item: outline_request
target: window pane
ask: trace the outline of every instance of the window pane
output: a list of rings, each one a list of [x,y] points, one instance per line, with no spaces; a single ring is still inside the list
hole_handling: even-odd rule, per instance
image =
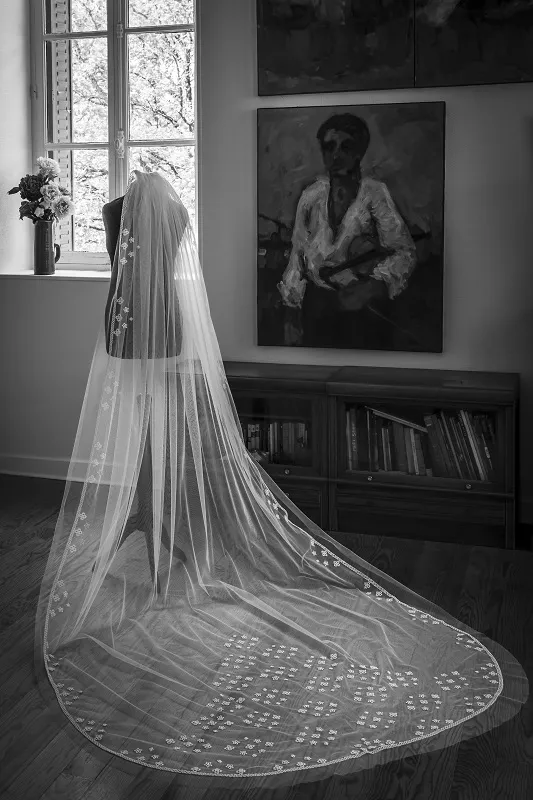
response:
[[[91,39],[59,40],[46,42],[47,68],[47,139],[52,142],[108,142],[107,42],[105,38]]]
[[[128,23],[129,27],[134,27],[162,25],[190,24],[194,22],[194,0],[150,0],[150,3],[145,0],[129,0],[129,19]]]
[[[194,138],[194,36],[192,32],[179,33],[153,33],[128,36],[129,80],[130,139]]]
[[[129,148],[129,170],[138,169],[147,172],[157,171],[164,176],[171,184],[179,195],[189,214],[192,225],[196,227],[195,201],[196,195],[195,160],[195,146],[179,147],[154,147],[145,146]]]
[[[105,252],[105,235],[102,217],[102,206],[109,200],[108,149],[92,150],[67,150],[51,151],[47,154],[59,162],[61,169],[59,183],[70,190],[75,207],[75,211],[73,216],[60,221],[58,228],[59,242],[63,251]]]
[[[107,9],[105,0],[46,0],[45,8],[46,28],[46,33],[59,33],[81,31],[88,31],[105,30],[107,26]]]

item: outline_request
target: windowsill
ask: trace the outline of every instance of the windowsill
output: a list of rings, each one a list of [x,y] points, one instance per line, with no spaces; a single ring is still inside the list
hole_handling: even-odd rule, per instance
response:
[[[86,280],[109,281],[111,277],[111,271],[97,270],[79,270],[57,269],[53,275],[35,275],[32,269],[21,270],[5,273],[0,273],[0,278],[8,278],[12,277],[17,278],[21,277],[48,280],[53,280],[57,279],[68,280],[74,279],[79,280]]]

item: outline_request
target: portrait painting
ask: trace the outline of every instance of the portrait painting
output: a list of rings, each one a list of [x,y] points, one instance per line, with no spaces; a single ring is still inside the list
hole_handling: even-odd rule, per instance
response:
[[[442,352],[443,284],[443,221],[445,104],[438,102],[322,107],[258,108],[258,168],[257,191],[258,217],[257,302],[258,345],[267,346]]]
[[[533,0],[257,0],[258,95],[265,95],[467,85],[533,81]]]

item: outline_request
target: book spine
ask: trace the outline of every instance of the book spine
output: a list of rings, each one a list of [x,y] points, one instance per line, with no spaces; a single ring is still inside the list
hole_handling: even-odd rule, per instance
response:
[[[477,468],[476,463],[469,439],[467,430],[459,411],[455,413],[454,421],[460,444],[460,446],[465,458],[468,473],[468,477],[472,479],[480,479]]]
[[[379,454],[378,431],[376,425],[376,419],[372,413],[370,414],[371,446],[371,467],[372,471],[378,471],[380,467],[379,466]]]
[[[390,421],[395,422],[408,427],[411,427],[420,432],[425,433],[427,432],[425,427],[411,421],[402,418],[384,411],[366,406],[375,416],[386,419]]]
[[[410,432],[411,430],[410,428],[404,427],[403,431],[405,443],[407,460],[408,466],[408,474],[415,474],[414,454]]]
[[[430,462],[433,468],[435,475],[441,477],[448,477],[448,472],[443,454],[441,449],[437,430],[433,416],[428,414],[423,418],[428,431],[428,439],[430,455]]]
[[[396,466],[399,471],[406,473],[408,473],[408,465],[406,447],[403,426],[395,422],[393,424],[393,434],[396,458]]]
[[[442,428],[443,435],[448,456],[453,466],[453,477],[462,477],[458,457],[455,451],[453,441],[450,430],[447,423],[447,419],[443,411],[439,411],[439,418]]]
[[[465,429],[476,466],[476,469],[479,475],[481,481],[487,480],[487,476],[483,459],[476,433],[473,426],[472,417],[470,413],[463,410],[460,410],[459,414],[462,420]]]
[[[351,436],[351,415],[352,409],[346,410],[346,438],[347,460],[347,466],[349,471],[353,470],[353,458]]]
[[[388,422],[383,426],[384,440],[384,453],[385,471],[392,471],[393,467],[392,460],[391,435],[392,437],[391,428],[392,423]]]
[[[288,434],[289,442],[289,450],[292,460],[294,460],[295,446],[295,422],[290,422],[288,426],[289,428],[289,436]]]
[[[420,440],[423,457],[423,461],[427,477],[433,477],[434,473],[431,458],[429,446],[429,442],[428,435],[420,434]]]
[[[350,410],[350,442],[351,446],[352,458],[353,469],[357,470],[359,468],[358,451],[358,435],[356,419],[356,411],[353,406]]]
[[[281,425],[282,444],[281,442],[282,453],[285,457],[289,457],[289,436],[288,423],[284,421]]]
[[[374,415],[373,420],[375,431],[377,450],[377,467],[379,471],[385,471],[384,450],[383,423],[382,419]]]
[[[418,459],[416,449],[415,431],[411,428],[408,428],[412,455],[413,457],[414,475],[420,475]]]
[[[374,445],[373,436],[374,432],[372,422],[372,416],[371,412],[368,408],[366,411],[366,426],[368,441],[368,468],[371,472],[375,470],[374,452]]]
[[[441,453],[445,463],[447,472],[447,477],[452,478],[456,477],[456,472],[455,467],[451,453],[449,449],[449,445],[445,433],[443,423],[437,413],[431,415],[433,419]]]
[[[493,447],[495,447],[497,442],[494,424],[492,418],[487,414],[483,415],[484,424],[486,425],[488,433],[488,439]]]
[[[416,431],[413,431],[415,446],[416,463],[418,466],[418,474],[423,476],[426,475],[426,469],[422,445],[420,432]]]
[[[358,406],[356,409],[356,415],[358,434],[360,446],[359,447],[359,469],[366,471],[370,469],[369,454],[369,442],[367,424],[367,412],[364,407]]]
[[[486,433],[482,422],[482,418],[480,417],[473,416],[473,426],[479,441],[487,475],[487,480],[493,480],[494,474],[494,467],[493,460]]]
[[[304,460],[303,447],[302,431],[302,427],[303,427],[301,422],[295,422],[294,425],[294,459],[296,464],[302,464]]]
[[[457,421],[451,412],[448,416],[448,423],[453,442],[453,446],[459,462],[460,476],[464,479],[469,479],[472,477],[469,471],[468,464],[462,444],[460,432]]]

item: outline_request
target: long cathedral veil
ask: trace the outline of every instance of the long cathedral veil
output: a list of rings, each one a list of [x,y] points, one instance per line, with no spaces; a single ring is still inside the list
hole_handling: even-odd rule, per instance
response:
[[[351,773],[409,755],[431,752],[485,732],[515,716],[528,696],[528,682],[522,667],[508,651],[357,556],[321,530],[289,500],[246,451],[212,323],[193,230],[185,209],[174,189],[159,174],[134,173],[126,191],[114,266],[118,269],[111,328],[98,334],[60,512],[39,599],[36,632],[36,658],[46,696],[87,745],[131,762],[191,776],[207,776],[219,786],[246,781],[257,786],[318,780],[333,774]]]

